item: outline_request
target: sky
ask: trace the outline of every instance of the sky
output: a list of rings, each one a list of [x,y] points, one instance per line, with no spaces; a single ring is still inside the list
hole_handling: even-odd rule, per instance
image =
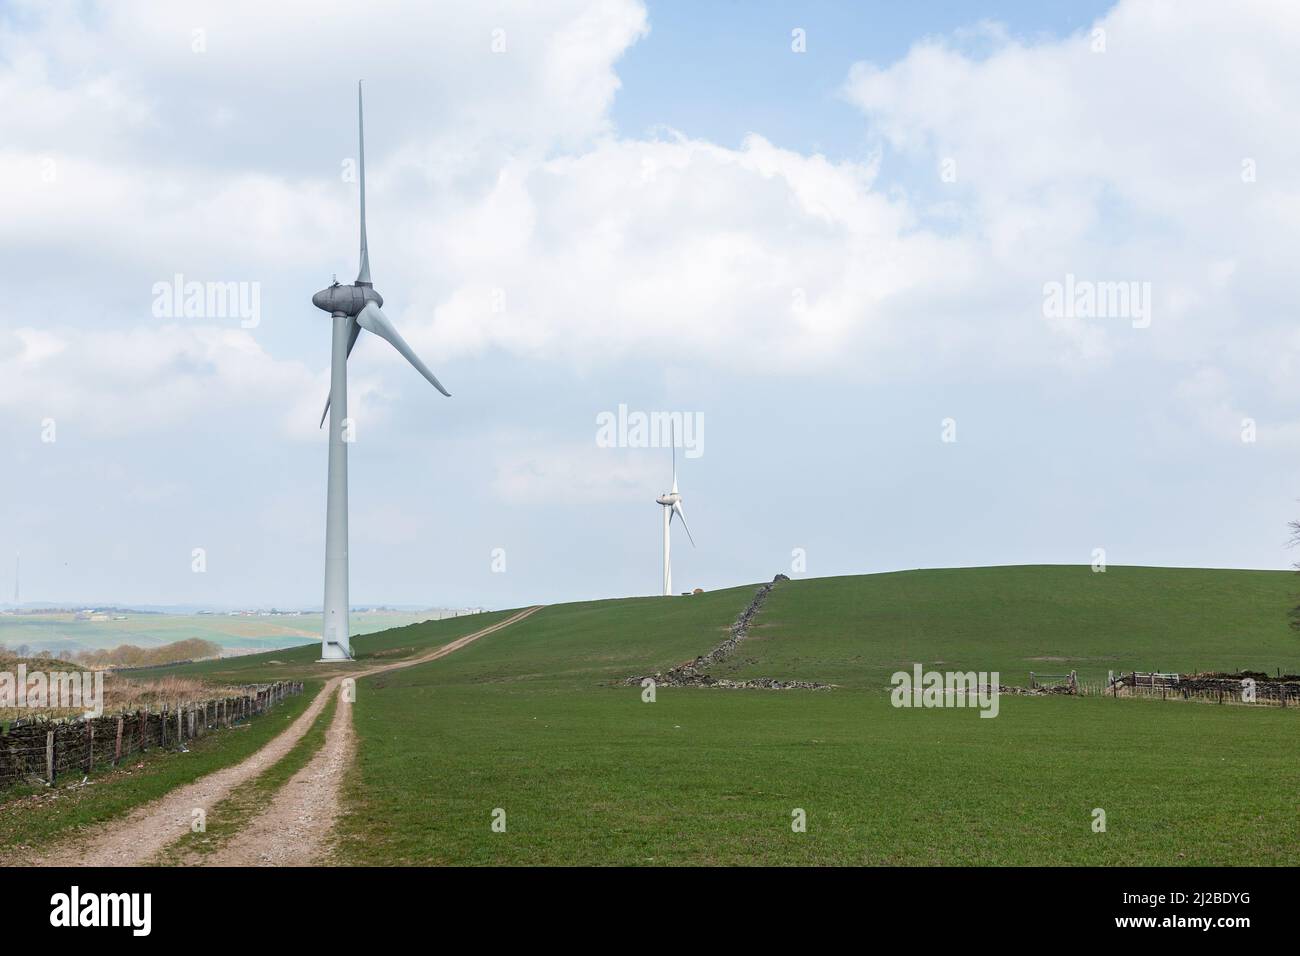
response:
[[[8,306],[0,316],[0,598],[20,552],[23,602],[310,607],[321,602],[327,437],[317,426],[328,383],[330,324],[311,294],[357,272],[356,81],[365,79],[371,273],[390,319],[454,395],[443,399],[381,339],[364,334],[349,364],[352,603],[494,607],[658,592],[661,572],[661,495],[673,481],[670,448],[602,421],[663,411],[683,422],[676,471],[695,546],[673,529],[674,589],[926,567],[1038,563],[1289,568],[1287,521],[1300,516],[1300,329],[1293,313],[1300,134],[1289,112],[1300,95],[1300,7],[1272,2],[966,3],[667,3],[609,0],[463,4],[0,2],[0,252]],[[204,293],[177,311],[174,290]]]

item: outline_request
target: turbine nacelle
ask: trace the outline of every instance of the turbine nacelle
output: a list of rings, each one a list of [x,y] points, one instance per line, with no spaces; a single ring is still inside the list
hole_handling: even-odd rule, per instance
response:
[[[330,314],[358,315],[371,300],[382,308],[384,298],[368,283],[359,283],[347,285],[341,285],[336,283],[312,296],[313,305]]]
[[[681,501],[681,495],[674,492],[672,493],[667,493],[656,498],[657,503],[664,506],[672,506]]]

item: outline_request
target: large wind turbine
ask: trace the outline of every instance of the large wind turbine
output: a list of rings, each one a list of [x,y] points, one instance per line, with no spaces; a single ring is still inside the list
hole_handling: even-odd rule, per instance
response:
[[[663,508],[663,593],[666,597],[672,594],[670,551],[670,526],[674,516],[679,517],[693,548],[694,542],[685,518],[678,489],[675,460],[675,428],[672,439],[673,455],[673,478],[671,491],[660,496],[656,500]]]
[[[369,265],[365,211],[364,133],[361,86],[358,82],[360,221],[360,272],[352,285],[340,285],[337,281],[311,298],[314,305],[332,316],[332,342],[330,391],[320,425],[329,417],[328,479],[324,613],[321,660],[350,660],[348,573],[347,410],[347,361],[362,328],[390,342],[442,395],[451,396],[404,340],[381,309],[384,299],[373,287]]]

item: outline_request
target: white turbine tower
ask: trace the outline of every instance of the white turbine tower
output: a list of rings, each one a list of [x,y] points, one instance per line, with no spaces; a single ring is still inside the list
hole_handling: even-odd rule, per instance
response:
[[[670,547],[670,526],[674,516],[679,517],[693,548],[694,542],[685,518],[678,489],[675,460],[675,427],[672,438],[673,456],[673,477],[671,491],[660,496],[656,500],[663,508],[663,593],[666,597],[672,594]]]
[[[329,416],[329,434],[324,613],[321,660],[351,660],[349,633],[347,443],[350,439],[347,415],[347,361],[362,328],[390,342],[442,395],[451,396],[404,340],[381,309],[383,298],[373,287],[369,265],[365,211],[364,133],[361,86],[358,82],[360,221],[360,272],[352,285],[340,285],[337,281],[312,297],[313,304],[332,316],[332,343],[330,389],[321,423]]]

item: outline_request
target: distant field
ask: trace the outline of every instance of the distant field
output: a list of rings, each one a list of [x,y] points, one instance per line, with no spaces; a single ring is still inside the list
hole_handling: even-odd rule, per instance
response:
[[[199,638],[213,641],[229,651],[246,651],[287,647],[320,640],[321,614],[306,614],[296,617],[251,617],[216,615],[129,614],[123,621],[78,621],[69,613],[53,615],[0,615],[0,644],[13,648],[27,643],[33,652],[47,648],[55,654],[85,649],[111,648],[123,644],[151,647],[189,638]],[[435,617],[438,612],[353,612],[351,616],[352,633],[364,634],[407,625]]]

